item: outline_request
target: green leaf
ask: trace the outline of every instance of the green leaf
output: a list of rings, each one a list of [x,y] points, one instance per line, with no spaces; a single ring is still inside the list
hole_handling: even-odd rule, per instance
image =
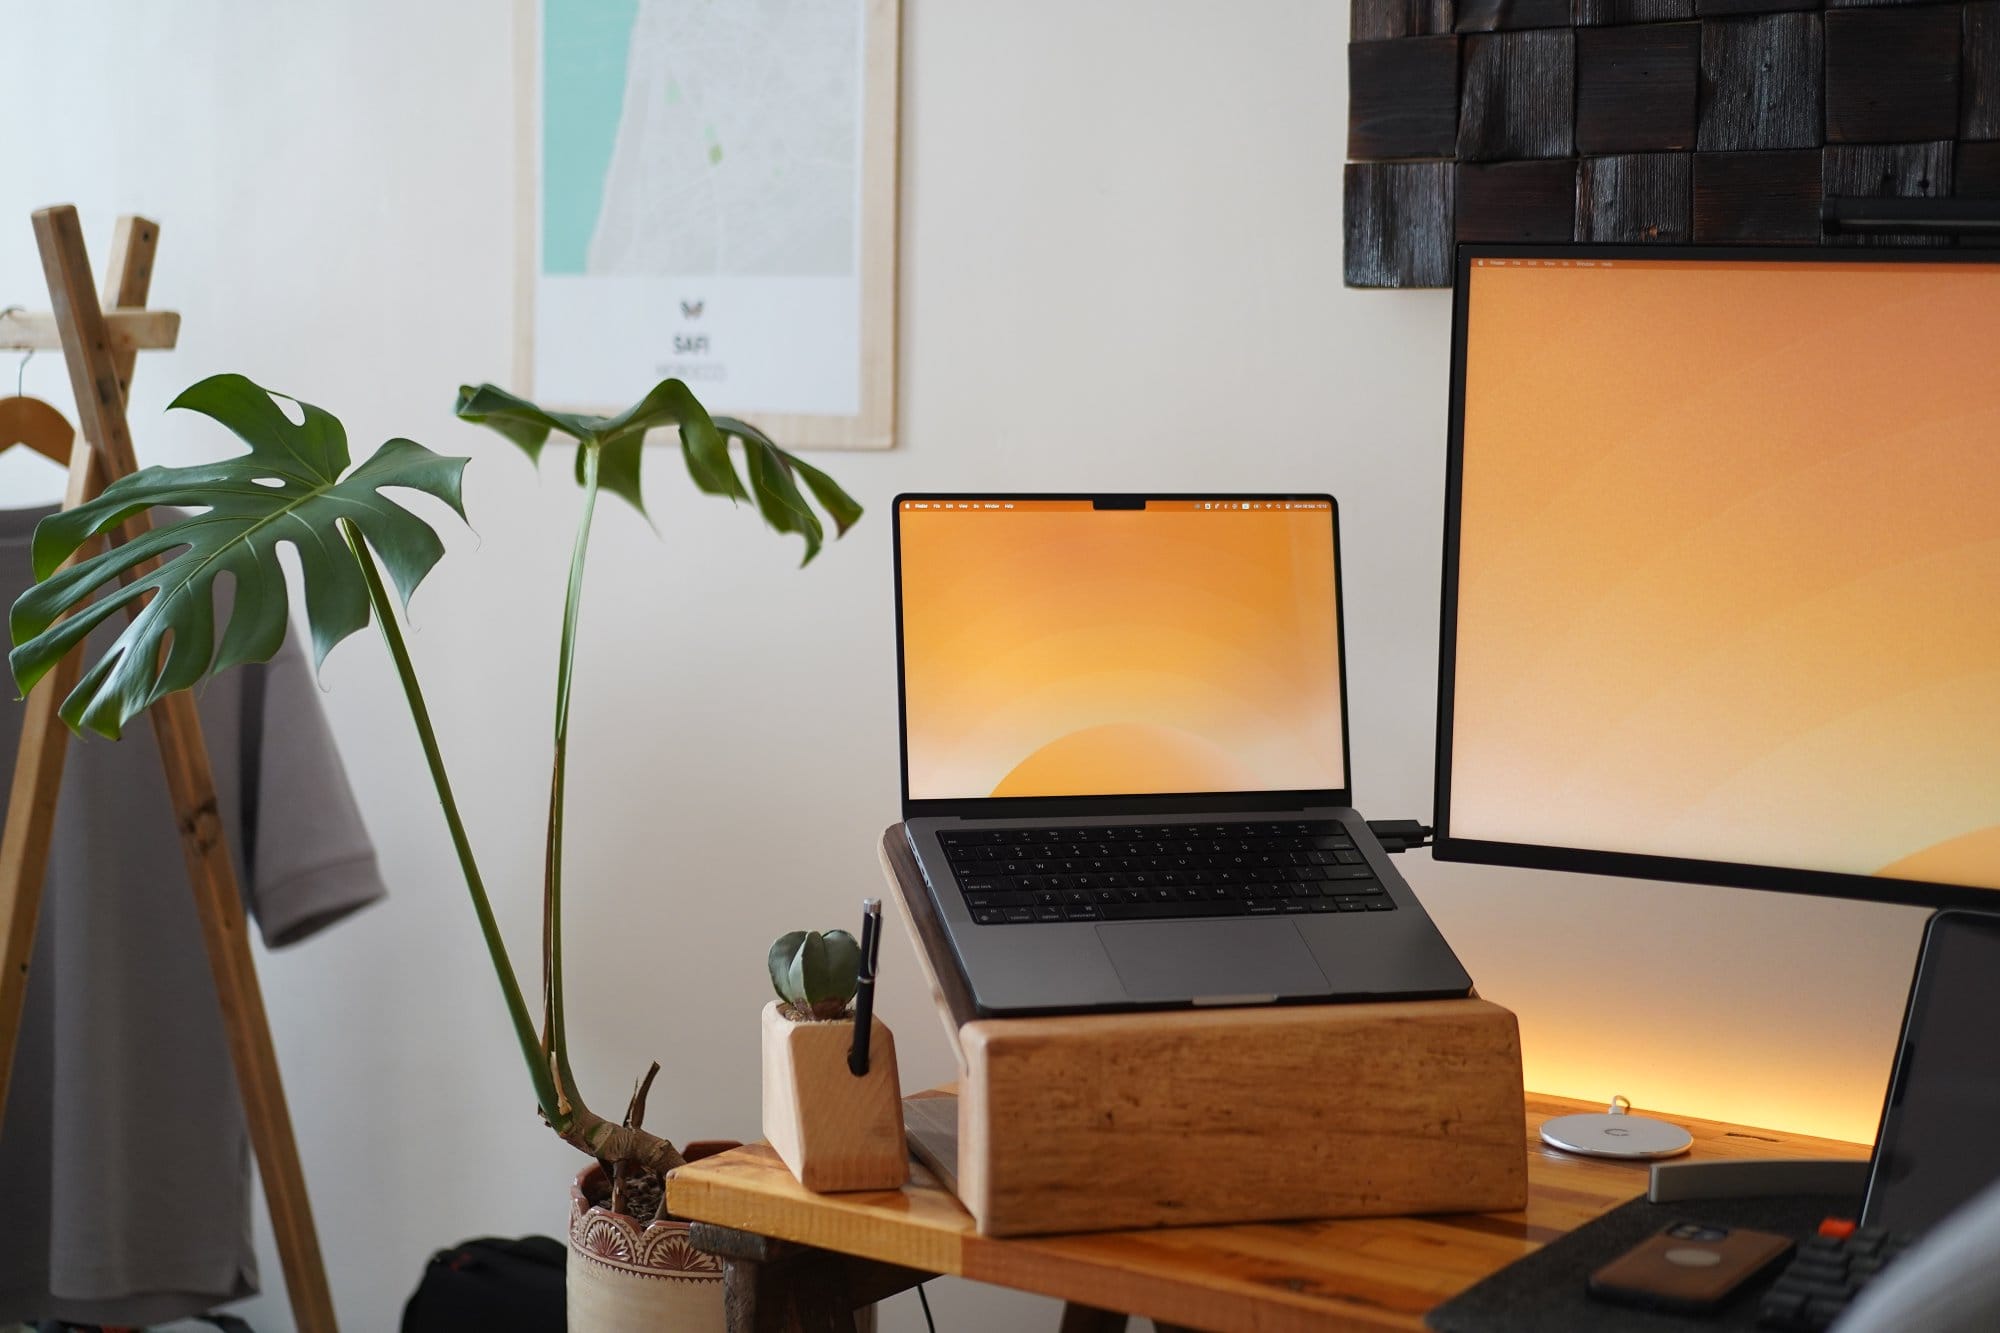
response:
[[[767,956],[767,966],[774,990],[780,999],[790,1003],[794,997],[789,988],[789,980],[793,958],[806,938],[807,932],[793,931],[780,936],[771,946]]]
[[[824,525],[799,487],[799,482],[833,521],[836,535],[844,535],[862,515],[862,508],[832,478],[779,447],[759,428],[735,418],[712,418],[691,389],[679,379],[662,380],[631,408],[610,417],[550,411],[490,384],[460,387],[454,412],[462,419],[494,428],[537,461],[549,434],[560,432],[579,441],[573,473],[582,485],[586,453],[596,451],[599,461],[599,484],[645,514],[641,483],[647,431],[677,425],[684,462],[698,491],[754,504],[763,519],[779,532],[799,534],[805,541],[804,563],[809,563],[824,545]],[[741,445],[748,485],[738,471],[730,450],[731,440]]]
[[[41,521],[33,539],[33,561],[39,581],[12,607],[10,665],[23,695],[97,625],[129,607],[137,613],[62,704],[59,713],[71,727],[116,738],[130,719],[166,695],[240,663],[268,660],[283,642],[289,623],[289,597],[277,547],[291,543],[300,563],[316,660],[370,620],[368,586],[337,525],[352,523],[379,558],[405,603],[444,552],[430,525],[381,493],[384,486],[420,490],[447,502],[462,518],[461,477],[466,459],[441,456],[408,439],[392,439],[351,472],[346,434],[338,420],[312,404],[296,403],[304,420],[294,424],[269,393],[241,375],[218,375],[194,384],[170,405],[204,413],[230,429],[251,447],[247,456],[186,468],[148,468],[113,483],[96,499]],[[186,506],[196,511],[57,573],[57,567],[85,542],[156,506]],[[229,620],[217,638],[215,583],[227,573],[234,585]],[[121,586],[118,579],[157,555],[161,565]]]
[[[778,997],[802,1010],[839,1009],[856,994],[861,957],[858,942],[847,931],[837,930],[828,932],[794,931],[778,938],[768,953],[767,966]]]
[[[828,990],[824,998],[845,1002],[853,998],[857,990],[861,958],[859,942],[848,932],[836,929],[821,936],[826,952],[825,964],[827,971]]]
[[[716,426],[726,434],[743,440],[747,446],[769,451],[803,479],[817,501],[835,521],[837,536],[843,536],[863,515],[863,507],[837,485],[831,477],[781,448],[760,429],[736,418],[720,417],[715,419]]]

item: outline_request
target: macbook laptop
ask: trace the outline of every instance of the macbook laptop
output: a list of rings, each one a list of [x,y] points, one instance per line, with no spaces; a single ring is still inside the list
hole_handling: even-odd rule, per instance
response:
[[[982,1014],[1464,996],[1471,980],[1351,803],[1336,503],[1327,495],[1012,495],[900,495],[894,515],[905,831],[976,1007]]]

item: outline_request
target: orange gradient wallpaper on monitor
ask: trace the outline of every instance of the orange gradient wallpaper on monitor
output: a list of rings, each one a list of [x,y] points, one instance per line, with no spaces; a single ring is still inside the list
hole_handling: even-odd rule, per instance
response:
[[[1345,788],[1333,523],[1328,502],[1149,501],[1145,510],[1094,510],[1089,500],[957,502],[906,500],[898,504],[908,794],[913,800]]]
[[[1468,287],[1449,833],[1460,838],[1898,878],[2000,889],[2000,384],[2000,263],[1615,261],[1563,267],[1474,259]]]

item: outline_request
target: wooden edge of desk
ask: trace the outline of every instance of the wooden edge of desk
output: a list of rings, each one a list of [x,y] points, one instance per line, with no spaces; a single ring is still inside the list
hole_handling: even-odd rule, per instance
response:
[[[1547,1148],[1538,1141],[1539,1125],[1548,1116],[1600,1109],[1592,1103],[1529,1094],[1524,1125],[1531,1181],[1528,1209],[1516,1212],[1165,1229],[1017,1239],[980,1237],[964,1209],[919,1165],[903,1190],[820,1196],[803,1189],[767,1145],[753,1145],[679,1168],[668,1181],[668,1206],[674,1215],[930,1272],[948,1274],[1197,1326],[1283,1333],[1293,1329],[1420,1329],[1423,1312],[1542,1245],[1646,1190],[1648,1164],[1586,1159]],[[1868,1146],[1675,1116],[1696,1137],[1692,1159],[1819,1156],[1864,1159]]]

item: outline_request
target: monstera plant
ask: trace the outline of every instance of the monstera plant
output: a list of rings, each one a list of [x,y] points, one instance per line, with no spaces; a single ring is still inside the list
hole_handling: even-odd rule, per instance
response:
[[[148,468],[111,484],[98,498],[45,519],[35,531],[31,556],[38,581],[13,606],[11,667],[23,695],[104,621],[124,611],[131,619],[59,706],[70,727],[116,739],[129,721],[160,698],[233,666],[271,659],[290,625],[287,582],[276,552],[288,543],[297,555],[315,660],[374,619],[393,659],[542,1116],[561,1137],[606,1165],[617,1182],[656,1176],[683,1161],[673,1144],[638,1125],[657,1062],[643,1077],[622,1122],[609,1120],[586,1107],[570,1066],[564,1009],[562,915],[564,799],[577,629],[592,520],[599,495],[607,490],[645,513],[640,483],[648,430],[676,426],[682,456],[699,491],[752,504],[772,528],[803,537],[806,563],[822,549],[825,528],[806,491],[841,535],[860,517],[861,507],[834,482],[743,421],[710,416],[683,382],[664,380],[631,409],[609,418],[548,411],[490,385],[460,389],[456,415],[499,432],[537,462],[551,433],[572,437],[582,497],[557,648],[542,925],[542,1004],[538,1022],[527,1006],[458,807],[398,617],[446,548],[428,522],[383,493],[387,487],[424,492],[465,518],[460,486],[466,458],[442,456],[409,439],[392,439],[354,467],[342,423],[318,407],[269,392],[241,375],[218,375],[191,386],[170,405],[210,416],[250,446],[247,455],[193,467]],[[145,534],[63,567],[85,545],[160,505],[185,508]],[[234,586],[224,623],[216,625],[216,584],[227,573]],[[747,486],[734,461],[732,443],[742,457]]]

